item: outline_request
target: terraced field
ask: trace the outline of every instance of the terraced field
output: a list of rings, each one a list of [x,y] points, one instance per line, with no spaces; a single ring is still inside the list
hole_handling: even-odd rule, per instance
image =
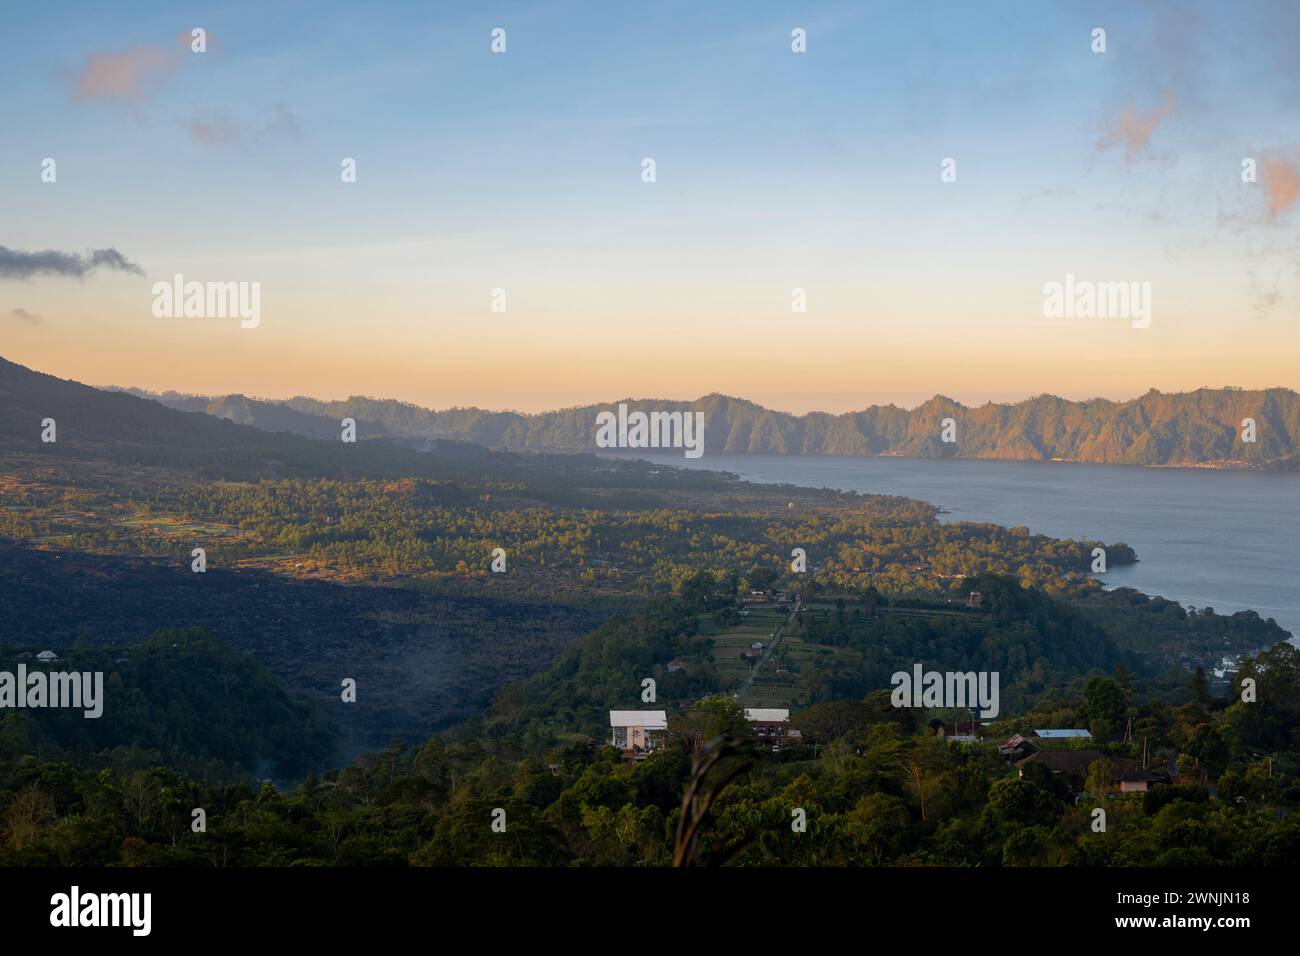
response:
[[[713,656],[724,694],[740,691],[759,658],[745,656],[765,653],[772,643],[773,635],[786,618],[787,611],[771,609],[749,610],[742,623],[713,636]],[[747,707],[768,706],[786,706],[780,703],[768,703],[779,682],[772,676],[774,668],[762,667],[751,686],[743,692],[741,702]],[[756,641],[764,645],[763,651],[752,647]]]
[[[798,628],[786,628],[773,658],[761,670],[743,699],[746,707],[777,707],[795,710],[810,703],[808,690],[801,682],[801,674],[811,668],[807,666],[815,656],[835,654],[835,649],[827,645],[816,644],[805,640]]]

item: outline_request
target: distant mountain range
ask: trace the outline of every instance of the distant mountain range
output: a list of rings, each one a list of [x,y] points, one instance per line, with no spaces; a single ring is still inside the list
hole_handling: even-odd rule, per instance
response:
[[[890,404],[842,414],[814,412],[800,416],[772,410],[748,401],[714,393],[692,402],[626,399],[530,415],[465,408],[436,411],[400,401],[361,397],[329,402],[301,396],[283,401],[254,399],[239,395],[212,397],[123,389],[180,410],[201,412],[268,431],[285,431],[315,438],[337,438],[341,418],[355,418],[359,434],[407,441],[452,440],[512,451],[595,452],[596,415],[623,402],[640,411],[700,411],[705,415],[705,453],[984,458],[1020,460],[1052,460],[1156,466],[1300,468],[1300,394],[1290,389],[1247,390],[1225,388],[1170,394],[1153,391],[1122,403],[1098,398],[1077,403],[1046,394],[1017,403],[969,407],[939,394],[911,411]],[[956,442],[942,441],[943,421],[949,417],[955,421]],[[1242,441],[1244,419],[1255,421],[1255,442]]]

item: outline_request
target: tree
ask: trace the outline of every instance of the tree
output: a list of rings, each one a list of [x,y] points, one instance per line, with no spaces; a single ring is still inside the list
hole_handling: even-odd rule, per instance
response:
[[[799,713],[799,726],[806,739],[827,743],[841,737],[847,737],[856,740],[864,736],[873,722],[871,712],[862,704],[856,701],[833,700],[812,705]]]
[[[1010,826],[1050,825],[1056,819],[1057,805],[1051,794],[1041,788],[1022,779],[1012,778],[996,782],[990,790],[987,811],[997,823]]]
[[[1109,759],[1104,758],[1093,762],[1089,765],[1085,787],[1087,793],[1095,797],[1103,797],[1110,792],[1114,784],[1114,766]]]
[[[56,811],[55,803],[50,795],[32,785],[20,791],[8,808],[6,816],[6,838],[17,850],[36,843],[46,825],[55,819]]]
[[[1008,866],[1043,866],[1047,864],[1051,845],[1048,830],[1040,825],[1017,830],[1008,837],[1003,846],[1003,865]]]
[[[867,852],[873,864],[880,864],[888,854],[897,850],[906,835],[910,819],[903,801],[897,797],[880,793],[874,793],[861,798],[846,816],[846,825],[855,847]]]
[[[670,716],[668,733],[670,740],[683,746],[694,756],[698,755],[703,746],[716,738],[724,736],[747,738],[752,737],[752,728],[745,716],[744,709],[736,699],[731,697],[710,697],[693,704],[684,715],[674,715]]]
[[[930,800],[938,791],[942,781],[938,771],[946,754],[947,743],[934,736],[928,735],[914,739],[909,749],[901,755],[901,765],[904,772],[906,784],[918,801],[920,809],[922,823],[928,822],[928,808]]]
[[[1085,682],[1082,712],[1089,721],[1095,737],[1100,738],[1109,734],[1115,728],[1123,725],[1128,709],[1127,696],[1121,686],[1113,679],[1101,677],[1092,677]]]
[[[1191,757],[1197,766],[1203,769],[1212,778],[1217,778],[1226,768],[1230,755],[1228,745],[1220,731],[1211,724],[1202,723],[1195,726],[1188,735],[1182,749],[1183,753]]]
[[[1204,668],[1198,664],[1193,674],[1191,685],[1193,701],[1206,707],[1210,704],[1212,699]]]

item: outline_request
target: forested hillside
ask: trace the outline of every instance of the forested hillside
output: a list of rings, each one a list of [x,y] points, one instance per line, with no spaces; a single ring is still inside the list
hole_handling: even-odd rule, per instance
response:
[[[1250,611],[1228,617],[1101,585],[1088,571],[1097,547],[1115,567],[1138,559],[1125,543],[1058,539],[989,524],[939,521],[936,507],[912,499],[740,482],[733,476],[582,456],[520,454],[398,432],[402,417],[434,414],[387,402],[309,411],[236,398],[183,410],[0,363],[0,602],[6,610],[0,664],[16,671],[50,648],[61,666],[105,673],[104,716],[94,721],[60,710],[7,712],[0,721],[0,864],[668,864],[694,761],[720,735],[738,739],[724,765],[735,770],[692,851],[699,862],[1007,865],[1270,862],[1295,855],[1297,655],[1280,627]],[[974,748],[940,741],[933,726],[965,714],[891,706],[891,674],[915,665],[999,672],[1002,710]],[[1106,759],[1090,759],[1085,785],[1112,810],[1120,838],[1091,839],[1077,795],[1045,774],[1019,774],[997,751],[998,738],[1039,726],[1088,726]],[[623,764],[604,741],[611,710],[636,707],[648,676],[669,719],[667,746],[643,763]],[[788,707],[807,743],[776,752],[756,746],[741,707]],[[1108,775],[1137,763],[1170,784],[1146,797],[1115,795]],[[547,444],[578,432],[578,414],[513,422]],[[1204,677],[1229,652],[1248,656],[1234,685]],[[358,420],[360,441],[339,442],[334,415]],[[486,820],[496,808],[509,814],[509,837],[496,841]],[[1260,705],[1239,703],[1242,676],[1259,679]],[[201,840],[187,827],[193,807],[206,808],[210,828]],[[790,839],[791,808],[808,812],[806,839]],[[41,442],[44,418],[57,419],[58,441]],[[772,420],[756,431],[775,442],[781,433]]]

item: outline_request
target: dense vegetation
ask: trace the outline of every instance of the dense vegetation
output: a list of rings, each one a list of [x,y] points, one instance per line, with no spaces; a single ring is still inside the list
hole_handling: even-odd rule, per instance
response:
[[[342,736],[338,758],[381,748],[396,738],[416,741],[485,707],[499,686],[545,668],[556,656],[600,622],[602,613],[554,601],[429,594],[410,588],[345,586],[325,581],[297,579],[255,570],[235,571],[214,567],[204,574],[192,574],[187,563],[25,548],[0,541],[0,606],[4,607],[3,640],[33,653],[52,648],[63,658],[80,639],[95,647],[120,651],[164,628],[203,626],[225,646],[256,655],[292,697],[327,707]],[[360,695],[355,706],[340,703],[340,683],[345,677],[357,680]],[[0,667],[13,670],[14,658]]]
[[[937,594],[953,580],[985,570],[1018,576],[1023,582],[1051,588],[1095,589],[1086,579],[1094,548],[1105,547],[1112,567],[1135,561],[1133,551],[1122,543],[1055,539],[989,524],[939,522],[933,506],[906,498],[830,493],[817,497],[758,486],[740,486],[724,511],[706,498],[699,507],[569,508],[535,502],[526,487],[464,481],[303,479],[91,487],[74,479],[10,479],[0,478],[7,492],[0,510],[0,534],[83,551],[180,557],[201,545],[213,567],[250,562],[300,574],[317,573],[343,579],[432,579],[488,582],[492,551],[499,547],[507,552],[510,588],[541,584],[540,594],[568,591],[635,593],[667,591],[698,570],[788,569],[794,547],[807,553],[809,586],[853,591],[869,588]],[[775,499],[789,506],[773,510]]]
[[[160,762],[226,778],[249,773],[280,779],[298,779],[333,758],[336,738],[322,709],[291,701],[266,667],[250,654],[236,652],[201,629],[160,631],[148,639],[125,648],[109,649],[78,642],[54,663],[36,663],[31,654],[0,646],[6,669],[13,669],[12,661],[24,660],[28,671],[103,673],[102,715],[87,719],[79,709],[0,710],[0,757],[20,763],[25,754],[48,760],[103,754],[126,760]]]
[[[808,743],[775,753],[744,744],[748,726],[737,704],[723,698],[695,699],[699,684],[661,685],[670,714],[668,747],[641,763],[620,763],[614,750],[586,736],[609,701],[630,702],[640,674],[691,644],[700,605],[660,600],[647,613],[609,623],[545,674],[502,693],[489,712],[415,749],[401,745],[286,791],[131,765],[6,756],[0,761],[1,863],[33,865],[668,865],[675,854],[682,796],[698,759],[729,736],[737,745],[700,783],[715,798],[689,856],[697,863],[817,865],[1283,865],[1300,860],[1300,738],[1300,652],[1284,643],[1246,663],[1231,691],[1216,697],[1196,675],[1150,692],[1138,690],[1125,668],[1048,690],[1031,711],[1000,718],[980,744],[949,743],[935,736],[925,712],[894,709],[885,691],[814,705],[798,715]],[[1080,798],[1039,765],[1018,774],[991,745],[1013,732],[1043,725],[1091,726],[1107,756],[1178,768],[1176,780],[1144,794],[1112,794],[1104,762],[1092,764]],[[1256,702],[1240,700],[1245,678],[1258,681]],[[190,827],[196,806],[208,815],[205,833]],[[1108,814],[1104,833],[1091,827],[1097,807]],[[791,827],[797,809],[805,813],[806,831]],[[505,833],[491,828],[497,811],[504,811]]]

